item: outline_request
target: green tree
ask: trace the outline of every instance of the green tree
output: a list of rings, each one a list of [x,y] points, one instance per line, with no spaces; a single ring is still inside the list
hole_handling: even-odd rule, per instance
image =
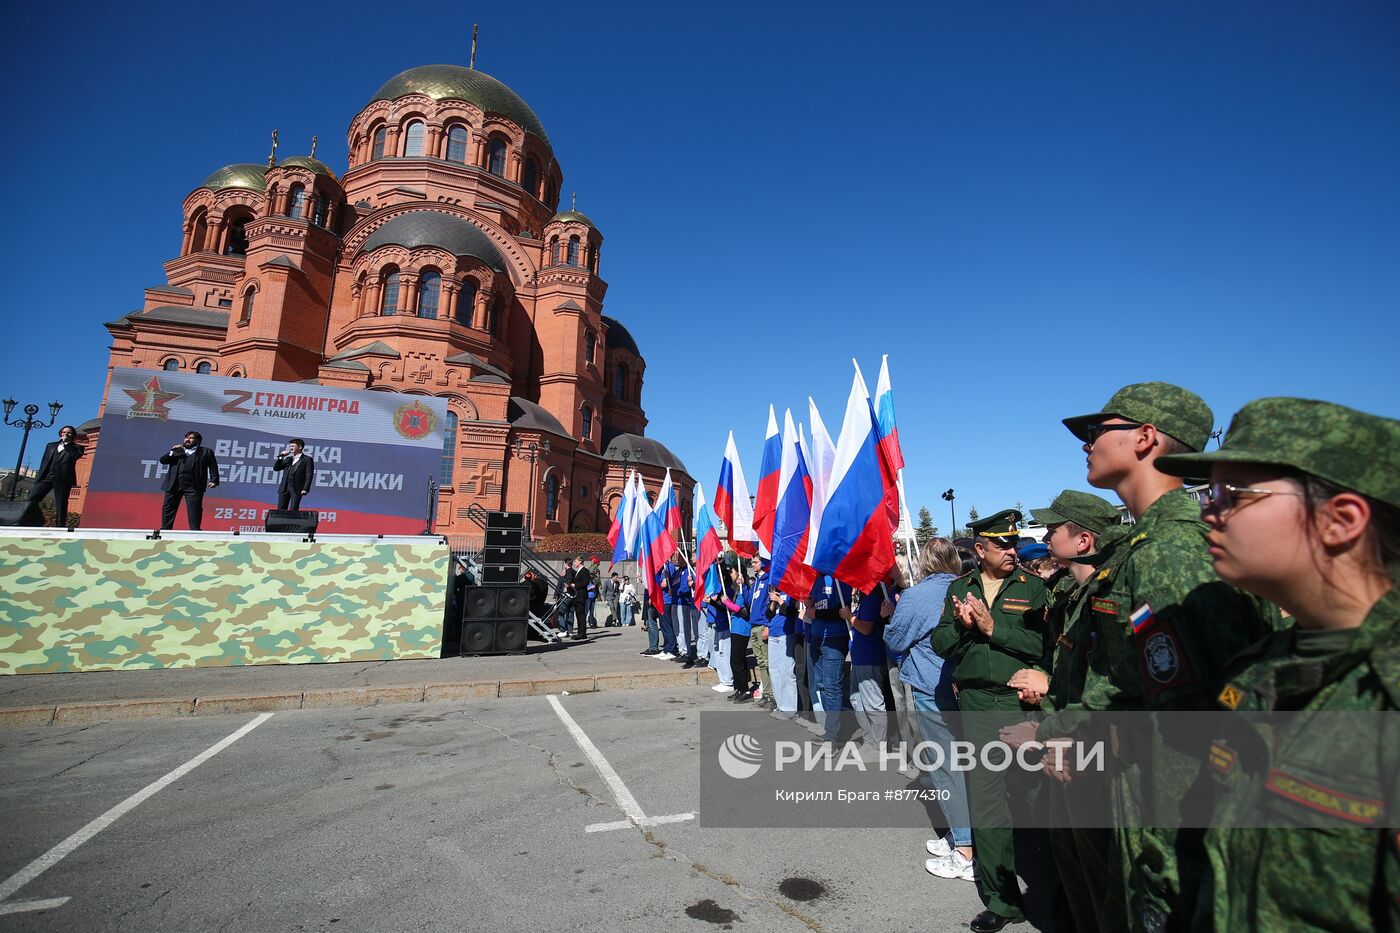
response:
[[[930,511],[926,506],[920,508],[918,513],[919,521],[914,531],[916,542],[921,546],[925,545],[928,541],[937,536],[938,532],[937,527],[933,525]]]
[[[975,504],[968,507],[968,522],[970,523],[976,521],[980,516]]]

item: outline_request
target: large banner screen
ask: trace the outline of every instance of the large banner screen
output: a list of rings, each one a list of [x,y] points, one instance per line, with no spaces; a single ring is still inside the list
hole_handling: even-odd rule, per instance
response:
[[[169,468],[157,462],[190,431],[201,432],[204,446],[213,450],[219,465],[220,485],[206,493],[202,526],[205,531],[262,531],[266,512],[276,506],[279,474],[272,465],[291,437],[302,438],[316,466],[315,482],[300,508],[319,512],[322,533],[416,534],[424,530],[428,506],[428,481],[440,471],[446,417],[446,400],[397,393],[329,388],[316,385],[134,369],[116,369],[113,373],[82,516],[84,528],[154,528],[160,525],[163,480]],[[183,503],[175,527],[188,528]]]

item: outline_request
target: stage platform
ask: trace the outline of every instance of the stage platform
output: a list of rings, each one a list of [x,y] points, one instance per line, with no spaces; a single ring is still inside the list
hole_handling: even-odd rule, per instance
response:
[[[97,529],[0,528],[0,674],[418,659],[439,657],[450,557],[446,539],[436,536],[323,535]]]

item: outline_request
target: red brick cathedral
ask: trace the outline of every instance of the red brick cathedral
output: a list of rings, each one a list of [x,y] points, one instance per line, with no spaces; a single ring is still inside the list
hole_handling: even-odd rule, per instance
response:
[[[393,76],[356,114],[348,129],[349,166],[341,178],[312,154],[228,165],[214,172],[184,200],[181,254],[165,263],[167,283],[146,289],[144,307],[105,325],[112,338],[110,366],[171,370],[438,396],[449,401],[437,528],[444,533],[470,533],[469,505],[528,512],[535,535],[606,529],[629,467],[640,467],[653,491],[670,467],[688,523],[692,480],[668,448],[644,436],[647,420],[642,404],[645,362],[627,329],[602,313],[607,285],[600,273],[601,232],[577,210],[558,211],[563,175],[544,128],[528,104],[503,83],[480,71],[455,65],[426,65]],[[82,426],[99,447],[98,421]],[[72,506],[81,512],[85,474]]]

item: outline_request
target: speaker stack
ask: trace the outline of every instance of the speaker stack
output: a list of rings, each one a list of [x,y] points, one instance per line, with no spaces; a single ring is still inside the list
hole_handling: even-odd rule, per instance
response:
[[[482,562],[481,585],[467,587],[464,598],[460,645],[462,655],[511,654],[524,653],[528,634],[527,622],[530,604],[530,587],[521,582],[521,551],[524,529],[524,513],[489,512],[487,522]]]
[[[315,534],[319,523],[319,512],[315,510],[269,510],[265,518],[265,532],[274,533]]]

